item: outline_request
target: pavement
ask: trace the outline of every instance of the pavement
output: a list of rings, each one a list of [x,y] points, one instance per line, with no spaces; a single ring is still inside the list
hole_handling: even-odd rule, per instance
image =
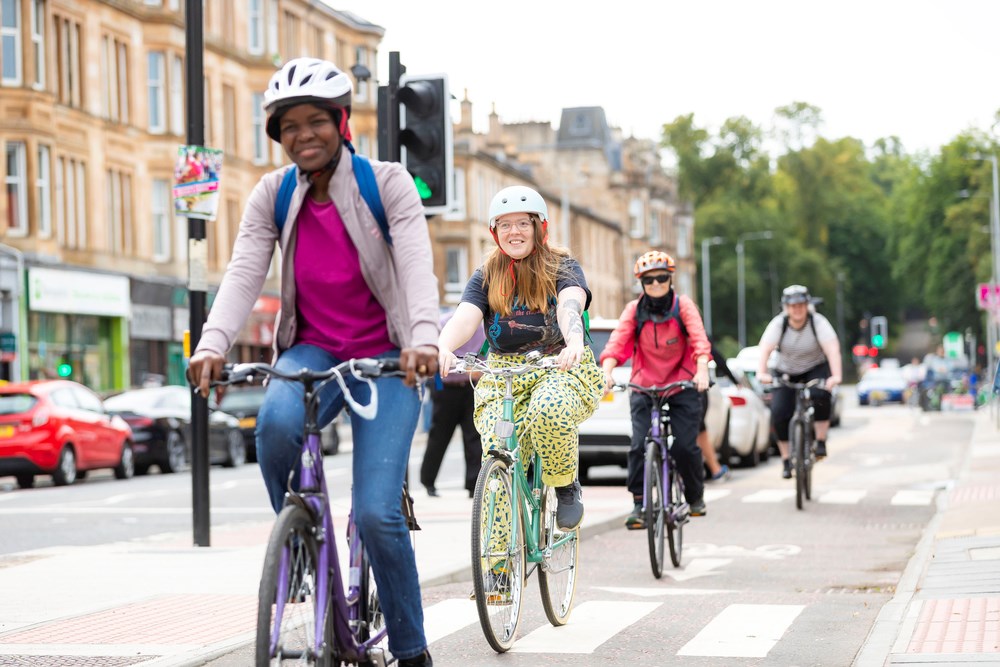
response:
[[[272,520],[212,528],[212,547],[193,547],[189,533],[90,547],[58,547],[0,557],[0,665],[42,667],[196,667],[253,642],[257,601],[257,588],[264,550]],[[1000,665],[1000,415],[987,408],[976,413],[974,435],[952,485],[937,496],[937,511],[922,536],[890,602],[883,607],[852,667],[883,667],[887,665]],[[442,496],[434,499],[415,491],[415,512],[422,529],[416,536],[417,563],[423,587],[471,580],[468,543],[471,502],[463,488],[441,488]],[[629,509],[620,487],[586,486],[584,492],[586,511],[582,531],[590,535],[618,527]],[[347,507],[335,507],[335,525],[345,526]]]

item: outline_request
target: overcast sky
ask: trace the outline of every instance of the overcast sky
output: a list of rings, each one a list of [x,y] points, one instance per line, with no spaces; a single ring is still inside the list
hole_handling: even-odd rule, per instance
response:
[[[342,0],[326,0],[386,28],[380,49],[379,76],[383,84],[388,78],[388,52],[397,50],[410,73],[448,73],[453,96],[461,99],[466,89],[474,105],[474,127],[483,132],[492,103],[504,122],[547,120],[558,126],[562,107],[603,106],[611,123],[636,136],[659,139],[661,125],[683,114],[694,113],[696,124],[713,130],[728,117],[743,115],[767,129],[775,108],[801,100],[822,109],[824,137],[854,136],[869,144],[881,136],[898,135],[909,152],[936,149],[970,126],[988,130],[1000,105],[1000,0],[618,0],[614,2],[547,0],[506,0],[489,4],[470,0],[370,0],[347,6]]]

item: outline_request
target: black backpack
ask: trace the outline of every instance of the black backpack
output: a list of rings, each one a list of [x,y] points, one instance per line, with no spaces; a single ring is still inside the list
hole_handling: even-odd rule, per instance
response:
[[[682,334],[686,339],[688,335],[687,330],[679,311],[679,305],[680,295],[675,293],[672,306],[663,321],[653,323],[655,324],[667,322],[673,319],[677,319]],[[641,330],[645,323],[653,321],[646,309],[640,308],[641,304],[641,298],[639,306],[637,304],[634,343],[634,347],[638,346],[638,341]]]

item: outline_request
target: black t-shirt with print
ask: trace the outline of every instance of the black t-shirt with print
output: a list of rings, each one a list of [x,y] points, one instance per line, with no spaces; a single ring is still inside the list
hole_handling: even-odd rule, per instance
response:
[[[470,279],[465,289],[461,300],[479,307],[484,315],[484,329],[491,351],[502,354],[523,354],[537,349],[546,355],[557,353],[565,344],[556,317],[557,295],[551,296],[546,312],[529,311],[526,306],[515,304],[511,315],[505,317],[491,311],[487,293],[483,283],[483,271],[479,267]],[[568,287],[578,286],[586,292],[585,311],[592,299],[583,272],[577,261],[571,258],[564,258],[556,282],[557,293]]]

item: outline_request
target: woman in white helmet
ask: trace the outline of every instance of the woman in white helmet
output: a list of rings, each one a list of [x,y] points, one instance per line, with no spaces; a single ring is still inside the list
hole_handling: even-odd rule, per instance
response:
[[[264,96],[268,136],[279,142],[292,163],[263,176],[246,203],[229,265],[190,364],[189,376],[207,397],[210,381],[219,376],[226,355],[246,321],[268,273],[276,241],[282,254],[281,307],[274,334],[275,366],[293,373],[303,368],[326,369],[348,359],[363,357],[399,357],[406,377],[378,379],[380,409],[374,420],[355,419],[353,496],[356,519],[373,566],[388,631],[389,648],[402,667],[431,664],[424,633],[420,591],[414,557],[399,499],[421,403],[415,387],[417,376],[431,376],[436,372],[439,323],[438,291],[423,204],[407,171],[397,163],[370,162],[388,224],[388,236],[382,234],[357,185],[350,141],[351,79],[331,62],[312,58],[292,59],[273,75]],[[257,454],[274,511],[281,510],[290,472],[296,485],[304,416],[300,385],[272,379],[257,421]],[[319,427],[329,424],[345,404],[339,385],[329,382],[320,398]],[[276,202],[289,170],[297,169],[283,224],[279,229]],[[358,401],[367,401],[367,386],[352,379],[347,382]]]
[[[538,370],[515,378],[515,423],[531,426],[522,445],[528,458],[536,445],[542,460],[543,483],[556,489],[558,499],[557,524],[567,530],[577,527],[583,518],[581,491],[577,477],[578,443],[577,425],[593,413],[602,395],[603,376],[585,342],[582,315],[592,298],[580,265],[564,250],[547,244],[547,205],[539,193],[526,186],[512,186],[498,192],[489,206],[489,226],[497,246],[468,282],[455,314],[445,326],[438,341],[440,374],[447,375],[457,359],[452,352],[468,341],[479,326],[484,326],[492,362],[521,364],[526,353],[535,351],[558,356],[559,370],[550,371]],[[475,422],[486,450],[500,443],[493,429],[502,412],[503,384],[485,376],[477,387]]]

